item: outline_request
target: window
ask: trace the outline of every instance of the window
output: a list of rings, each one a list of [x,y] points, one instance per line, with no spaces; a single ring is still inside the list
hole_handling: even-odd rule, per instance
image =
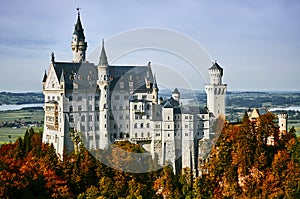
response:
[[[129,106],[126,106],[126,110],[129,110]]]
[[[78,112],[82,111],[82,106],[79,105],[78,108]]]
[[[99,126],[97,124],[95,127],[95,130],[99,130]]]
[[[170,117],[168,115],[168,120],[170,120]]]
[[[143,133],[141,133],[141,137],[144,137]]]
[[[121,106],[119,106],[119,110],[123,110],[123,107]]]
[[[73,97],[71,95],[69,98],[69,101],[73,101]]]
[[[89,121],[93,121],[93,116],[91,115],[89,115]]]
[[[82,101],[82,96],[78,96],[78,101]]]
[[[120,88],[123,89],[124,87],[124,82],[120,82]]]
[[[188,116],[185,116],[185,119],[188,119]]]
[[[123,119],[123,115],[120,115],[119,118],[121,121]]]
[[[134,105],[134,109],[136,110],[137,109],[137,105]]]
[[[97,120],[98,122],[99,120],[99,116],[98,114],[96,118]]]
[[[170,125],[168,125],[168,129],[170,129]]]
[[[70,115],[69,120],[70,123],[73,123],[74,121],[74,116],[72,115]]]
[[[137,138],[137,133],[135,133],[135,137]]]
[[[147,108],[146,106],[147,110],[150,110],[150,104],[147,104]]]
[[[143,128],[143,123],[141,123],[140,126],[140,128]]]
[[[129,98],[129,96],[128,95],[124,95],[124,100],[128,100]]]
[[[70,112],[73,112],[73,106],[70,106],[69,109]]]
[[[119,95],[115,95],[115,100],[120,100],[120,96]]]
[[[93,131],[93,127],[91,125],[89,128],[90,131]]]
[[[82,115],[81,118],[81,122],[85,122],[85,115]]]
[[[116,106],[113,106],[113,110],[116,110]]]
[[[147,136],[150,137],[150,132],[149,133],[148,131]]]
[[[148,122],[147,124],[147,128],[150,128],[150,124]]]
[[[137,123],[135,123],[134,126],[134,128],[137,128]]]
[[[126,119],[129,119],[129,115],[126,115]]]

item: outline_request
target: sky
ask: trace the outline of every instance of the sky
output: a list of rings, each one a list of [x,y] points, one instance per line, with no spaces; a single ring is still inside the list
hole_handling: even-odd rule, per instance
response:
[[[2,0],[0,10],[0,91],[21,92],[41,92],[44,71],[49,69],[51,51],[55,52],[56,61],[72,61],[72,54],[70,44],[77,17],[76,7],[80,7],[81,18],[88,44],[87,56],[98,48],[103,38],[108,42],[117,37],[116,36],[132,30],[152,28],[169,30],[189,38],[203,48],[207,54],[210,61],[216,60],[224,68],[224,75],[223,82],[228,84],[228,91],[300,91],[300,1],[294,0],[202,0],[114,0],[107,1],[101,0],[66,0],[62,1],[30,0]],[[147,60],[154,63],[154,68],[171,68],[176,65],[183,68],[188,67],[186,61],[177,56],[172,58],[168,53],[157,50],[142,50],[131,53],[127,57],[119,59],[116,63],[121,62],[125,64],[147,64]],[[198,77],[189,72],[185,77],[189,79],[196,79],[192,83],[196,82]],[[204,88],[204,82],[199,79],[199,89]],[[185,49],[184,43],[180,43],[181,48]],[[208,69],[211,65],[204,66],[198,63],[203,67]],[[162,75],[157,79],[165,79]],[[174,45],[178,43],[174,40]]]

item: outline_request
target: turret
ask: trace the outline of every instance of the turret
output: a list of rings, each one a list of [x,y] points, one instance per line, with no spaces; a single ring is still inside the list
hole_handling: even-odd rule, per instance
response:
[[[172,93],[172,98],[175,100],[179,103],[180,97],[180,93],[176,87]]]
[[[73,34],[71,45],[73,54],[73,62],[79,63],[81,62],[85,62],[87,45],[87,42],[85,41],[84,30],[81,23],[79,8],[77,8],[78,12],[78,16],[77,20]]]
[[[100,125],[99,129],[100,137],[100,149],[104,149],[108,147],[110,143],[110,137],[109,128],[110,130],[109,121],[109,109],[110,105],[109,94],[110,96],[109,89],[110,80],[109,73],[109,67],[105,50],[104,45],[104,41],[102,41],[102,47],[100,55],[99,63],[97,67],[98,71],[98,79],[97,83],[99,87],[100,93],[99,111]]]
[[[227,85],[222,83],[223,70],[216,61],[211,65],[213,66],[209,68],[210,84],[205,85],[205,89],[207,96],[207,104],[209,111],[213,113],[215,117],[224,116],[225,116],[225,98],[227,87]]]
[[[216,61],[215,61],[212,67],[209,68],[210,84],[219,85],[223,84],[222,83],[223,70]]]

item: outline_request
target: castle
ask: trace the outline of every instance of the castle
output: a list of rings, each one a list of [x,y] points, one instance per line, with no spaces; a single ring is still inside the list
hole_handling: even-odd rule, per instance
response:
[[[70,131],[82,133],[84,145],[87,149],[106,149],[113,141],[126,140],[140,145],[158,159],[160,165],[171,163],[176,171],[189,166],[194,172],[198,170],[199,158],[201,151],[198,143],[202,140],[210,140],[214,133],[210,131],[211,120],[225,114],[225,97],[227,85],[222,83],[223,70],[216,61],[209,69],[210,83],[204,86],[207,94],[207,107],[203,108],[181,105],[179,89],[175,88],[170,99],[159,98],[159,88],[152,71],[150,63],[144,66],[118,66],[109,64],[103,41],[98,65],[86,61],[86,52],[87,46],[79,12],[71,43],[73,58],[72,62],[56,62],[53,52],[49,69],[43,79],[43,91],[45,98],[45,112],[43,142],[53,144],[58,154],[62,156],[64,148],[68,151],[74,150],[74,145]]]

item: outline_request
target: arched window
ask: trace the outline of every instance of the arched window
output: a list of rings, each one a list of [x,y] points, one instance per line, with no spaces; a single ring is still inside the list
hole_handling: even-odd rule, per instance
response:
[[[73,101],[73,97],[71,95],[69,98],[69,101]]]
[[[135,123],[134,126],[134,128],[137,128],[137,123]]]
[[[140,125],[140,128],[143,128],[144,127],[142,122]]]
[[[70,106],[69,109],[70,112],[73,112],[73,106]]]
[[[147,124],[147,128],[150,128],[150,124],[148,122]]]
[[[85,115],[82,115],[81,118],[81,122],[85,122]]]
[[[82,111],[82,106],[80,105],[79,104],[78,109],[79,112]]]

